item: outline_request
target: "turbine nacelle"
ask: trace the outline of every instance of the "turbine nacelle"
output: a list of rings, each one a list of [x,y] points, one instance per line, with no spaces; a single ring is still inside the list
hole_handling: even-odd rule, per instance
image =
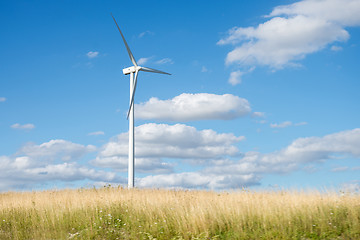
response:
[[[132,67],[124,68],[123,70],[123,74],[126,75],[130,74],[131,73],[135,73],[135,72],[140,70],[142,68],[139,66],[130,66]]]

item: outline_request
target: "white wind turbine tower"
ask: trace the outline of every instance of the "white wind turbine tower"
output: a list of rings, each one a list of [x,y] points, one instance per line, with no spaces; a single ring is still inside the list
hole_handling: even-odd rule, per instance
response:
[[[135,153],[134,138],[134,97],[137,84],[137,80],[138,72],[140,71],[157,73],[171,75],[171,74],[158,70],[145,67],[138,66],[134,57],[125,39],[123,34],[120,29],[115,19],[111,14],[112,17],[120,33],[127,50],[129,56],[133,66],[123,69],[123,75],[130,75],[130,104],[129,109],[127,114],[127,118],[129,121],[129,153],[128,158],[129,156],[128,163],[128,188],[134,188],[134,157]],[[133,76],[135,72],[135,77]]]

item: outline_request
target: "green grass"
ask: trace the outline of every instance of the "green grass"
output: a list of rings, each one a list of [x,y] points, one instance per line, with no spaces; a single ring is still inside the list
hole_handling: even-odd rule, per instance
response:
[[[256,192],[242,191],[227,193],[220,193],[204,191],[139,190],[129,190],[112,187],[100,189],[71,190],[16,193],[11,192],[0,194],[0,239],[360,239],[360,195],[341,195],[333,193],[306,192]]]

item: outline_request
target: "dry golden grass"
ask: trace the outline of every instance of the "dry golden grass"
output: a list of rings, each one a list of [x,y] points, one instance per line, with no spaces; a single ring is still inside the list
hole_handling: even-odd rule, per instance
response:
[[[242,191],[227,193],[220,193],[204,191],[141,190],[137,189],[130,190],[108,187],[110,188],[16,193],[12,192],[0,194],[0,239],[210,239],[336,239],[360,239],[360,195],[341,195],[333,193],[306,192],[258,192]]]

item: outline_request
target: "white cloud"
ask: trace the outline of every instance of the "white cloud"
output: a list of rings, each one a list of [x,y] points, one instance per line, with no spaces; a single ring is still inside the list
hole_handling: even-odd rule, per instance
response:
[[[295,123],[295,124],[290,121],[284,121],[286,122],[278,123],[274,123],[270,124],[270,127],[273,128],[284,128],[292,126],[302,126],[307,124],[307,122],[303,122]]]
[[[256,28],[236,28],[231,30],[228,39],[224,39],[222,43],[227,43],[234,38],[238,41],[243,40],[248,41],[237,47],[227,55],[226,64],[237,63],[241,65],[267,65],[273,68],[278,69],[282,68],[292,62],[296,60],[304,58],[306,54],[312,53],[320,50],[330,43],[336,41],[346,41],[349,37],[348,33],[339,26],[332,24],[320,19],[311,19],[307,17],[298,15],[289,19],[277,17],[270,20],[260,25]]]
[[[70,182],[84,180],[101,181],[110,181],[119,180],[114,173],[96,170],[74,163],[46,164],[40,166],[23,168],[18,166],[18,164],[12,159],[2,156],[0,156],[0,164],[3,171],[0,177],[0,191],[16,190],[23,189],[33,189],[41,185],[45,186],[50,183],[56,181],[61,181]]]
[[[89,51],[86,55],[87,57],[91,59],[94,58],[98,56],[99,52],[96,51],[92,52],[94,51]]]
[[[43,186],[60,181],[69,182],[84,180],[97,181],[120,181],[121,179],[114,173],[93,169],[75,162],[81,158],[86,154],[95,150],[95,147],[90,145],[86,146],[62,140],[52,140],[39,145],[31,144],[26,145],[15,154],[11,156],[0,156],[0,168],[3,172],[0,176],[0,191],[22,189],[33,189],[39,186]]]
[[[254,117],[265,117],[265,113],[263,112],[253,112],[252,115]]]
[[[349,170],[349,167],[345,166],[341,167],[336,167],[330,170],[333,172],[343,172]]]
[[[250,185],[257,185],[259,180],[256,176],[252,174],[246,175],[225,175],[211,174],[199,172],[184,172],[182,173],[178,173],[149,176],[136,180],[136,184],[140,187],[153,188],[177,188],[184,189],[182,188],[217,189],[226,189],[233,188],[238,189]]]
[[[140,65],[147,63],[151,58],[152,57],[150,57],[146,58],[141,58],[136,62]]]
[[[95,131],[97,132],[92,132],[87,135],[92,136],[96,136],[100,135],[104,135],[106,134],[102,131]]]
[[[237,71],[231,72],[230,75],[228,82],[232,85],[234,86],[240,84],[242,80],[241,78],[244,73],[239,70]]]
[[[148,30],[146,31],[145,31],[139,34],[139,38],[141,38],[145,36],[146,35],[154,35],[154,32],[152,32]]]
[[[174,164],[165,162],[163,162],[161,158],[137,158],[136,156],[135,165],[136,172],[145,173],[158,174],[171,173],[173,172]],[[98,157],[90,162],[95,166],[106,168],[110,168],[117,171],[126,172],[128,169],[128,158],[124,156],[111,156],[109,157]]]
[[[135,109],[137,117],[143,119],[152,119],[174,121],[190,121],[210,119],[219,119],[226,120],[233,119],[247,115],[251,112],[250,104],[247,100],[230,94],[218,95],[205,93],[193,94],[187,94],[185,93],[168,100],[160,100],[156,98],[151,98],[146,103],[136,104]]]
[[[298,122],[300,123],[295,123],[294,126],[301,126],[309,124],[306,122]]]
[[[331,159],[334,154],[339,154],[353,157],[360,158],[360,129],[355,129],[327,135],[323,137],[315,137],[301,138],[297,139],[284,149],[275,152],[264,154],[257,152],[246,152],[243,157],[235,161],[220,161],[219,164],[206,165],[207,167],[197,172],[187,172],[157,175],[151,176],[136,180],[140,187],[162,187],[199,188],[222,189],[237,188],[259,184],[263,175],[271,173],[272,174],[287,173],[310,166],[314,169],[314,164]]]
[[[360,129],[349,130],[318,137],[299,138],[283,149],[269,153],[247,152],[241,155],[235,144],[245,138],[237,137],[232,134],[223,134],[217,133],[212,130],[198,130],[193,127],[180,124],[173,125],[159,124],[145,124],[136,128],[136,168],[138,172],[154,174],[136,179],[136,185],[140,187],[189,188],[224,189],[238,188],[260,184],[263,176],[267,174],[280,174],[289,173],[296,170],[313,169],[318,165],[335,157],[344,156],[360,159]],[[96,149],[90,145],[86,146],[62,140],[53,140],[39,145],[28,144],[12,156],[0,156],[0,168],[3,172],[0,176],[0,190],[21,189],[31,189],[40,184],[50,184],[57,181],[67,182],[88,180],[98,182],[124,183],[126,179],[118,177],[115,173],[96,169],[74,162],[86,154]],[[122,133],[101,148],[96,159],[90,162],[97,166],[111,168],[125,172],[127,165],[128,137],[127,133]],[[164,162],[164,159],[182,159],[197,165],[197,171],[191,172],[174,172],[176,164]],[[332,171],[349,170],[358,170],[344,166]]]
[[[202,66],[201,71],[202,72],[208,72],[209,70],[204,66]]]
[[[33,124],[24,124],[22,125],[18,123],[11,125],[11,128],[16,129],[26,130],[30,130],[35,128],[35,125]]]
[[[343,48],[342,47],[333,45],[334,46],[331,46],[330,50],[331,48],[331,50],[336,52],[337,51],[341,51]]]
[[[7,99],[4,97],[0,97],[0,102],[5,102]]]
[[[288,127],[293,125],[291,121],[284,121],[286,122],[278,123],[280,124],[274,123],[270,124],[270,127],[273,128],[283,128]]]
[[[174,63],[172,59],[168,58],[164,58],[155,62],[158,64],[173,64]]]
[[[277,164],[279,163],[284,164],[288,164],[297,163],[295,164],[310,162],[318,162],[322,160],[331,159],[334,154],[350,155],[354,157],[360,157],[360,129],[354,129],[327,135],[323,137],[316,137],[300,138],[294,141],[286,148],[280,151],[269,154],[265,154],[260,157],[260,162],[265,163]]]
[[[51,180],[69,181],[82,180],[88,178],[92,180],[100,180],[109,181],[115,178],[115,173],[100,171],[81,166],[75,163],[60,163],[62,164],[47,165],[43,167],[28,169],[24,171],[26,175],[29,175],[29,177],[35,177],[31,180],[38,179],[38,180],[45,179],[48,181]]]
[[[261,120],[260,121],[256,121],[257,123],[264,124],[268,122],[265,120]]]
[[[290,5],[279,6],[274,9],[270,15],[270,16],[289,15],[303,15],[315,18],[323,19],[327,21],[332,22],[339,24],[343,26],[360,26],[360,18],[359,14],[360,10],[360,2],[357,0],[303,0]]]
[[[347,194],[350,193],[360,193],[360,181],[358,180],[354,180],[356,181],[352,181],[341,184],[341,187],[340,192],[347,193]]]
[[[360,25],[360,18],[358,13],[360,12],[360,5],[358,0],[305,0],[289,5],[276,7],[269,16],[273,18],[255,27],[235,27],[229,30],[228,36],[222,39],[218,43],[219,45],[228,44],[232,44],[236,46],[226,57],[226,64],[238,63],[241,66],[246,66],[267,65],[274,69],[280,69],[288,65],[296,64],[296,60],[304,58],[308,54],[313,53],[322,49],[331,43],[339,41],[341,42],[345,41],[349,38],[349,34],[343,27]]]
[[[244,140],[243,136],[238,137],[230,133],[223,133],[221,134],[209,129],[200,131],[193,127],[182,124],[171,125],[150,123],[148,124],[141,125],[135,128],[135,142],[136,146],[135,150],[137,158],[150,158],[203,159],[208,159],[221,158],[225,156],[236,156],[239,152],[238,148],[233,145],[238,142]],[[127,157],[128,153],[128,133],[122,133],[103,146],[99,154],[98,158],[119,157]]]
[[[16,155],[24,155],[38,160],[42,159],[46,159],[46,161],[52,161],[57,159],[61,159],[63,161],[71,161],[80,158],[87,153],[95,151],[96,147],[92,145],[85,146],[80,144],[73,143],[65,140],[59,139],[51,140],[48,142],[43,143],[39,145],[33,144],[34,143],[29,143],[24,146],[18,151]]]
[[[160,174],[173,173],[175,164],[170,162],[166,162],[162,159],[181,159],[184,161],[191,161],[192,164],[221,162],[221,159],[227,156],[236,156],[240,153],[238,149],[234,144],[245,139],[243,136],[237,137],[232,134],[219,134],[212,130],[202,130],[200,131],[193,127],[181,124],[172,125],[151,123],[139,126],[135,128],[135,157],[136,155],[135,164],[136,171],[143,173]],[[122,133],[103,146],[97,157],[90,162],[96,166],[115,169],[118,171],[126,171],[128,164],[128,133]]]

